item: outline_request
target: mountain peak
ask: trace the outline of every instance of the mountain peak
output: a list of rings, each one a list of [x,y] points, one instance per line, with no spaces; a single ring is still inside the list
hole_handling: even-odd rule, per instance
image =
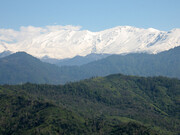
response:
[[[20,56],[20,57],[29,56],[34,57],[29,54],[23,51],[19,51],[19,52],[14,53],[11,55],[9,55],[9,57],[13,57]]]
[[[3,60],[15,63],[16,61],[19,62],[20,61],[25,64],[25,63],[30,62],[30,63],[33,62],[31,63],[35,62],[39,62],[41,61],[37,58],[25,52],[21,51],[22,52],[17,52],[7,56],[7,57],[2,58],[1,60]]]
[[[132,27],[134,26],[118,26],[113,28],[98,32],[93,32],[86,30],[74,29],[68,30],[70,29],[63,29],[62,27],[58,29],[55,28],[39,30],[35,33],[27,31],[27,34],[20,31],[15,31],[16,34],[12,35],[12,31],[8,33],[8,31],[0,33],[0,48],[3,52],[3,50],[9,50],[13,52],[24,51],[34,56],[41,58],[47,56],[50,58],[61,59],[74,57],[78,55],[81,56],[85,56],[92,53],[101,54],[121,54],[128,53],[145,52],[155,54],[175,47],[180,46],[180,29],[174,29],[168,32],[162,31],[152,28],[147,29]],[[34,31],[36,31],[36,27],[33,27]],[[17,41],[15,42],[10,42],[8,41]],[[5,37],[2,40],[1,37]]]

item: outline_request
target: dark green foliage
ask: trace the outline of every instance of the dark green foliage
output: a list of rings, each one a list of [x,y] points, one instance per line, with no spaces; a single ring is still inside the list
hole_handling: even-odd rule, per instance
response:
[[[59,107],[56,106],[47,102],[40,102],[36,100],[31,100],[26,97],[19,95],[21,94],[16,94],[12,93],[8,94],[1,93],[0,96],[0,134],[6,135],[14,134],[12,135],[18,134],[16,135],[23,134],[75,134],[81,134],[85,132],[84,130],[85,128],[83,119],[70,112],[63,108]]]
[[[155,131],[136,122],[123,122],[119,120],[107,118],[102,116],[91,119],[87,117],[83,117],[76,114],[71,111],[69,111],[63,107],[61,107],[45,101],[34,99],[33,95],[29,94],[24,91],[20,90],[21,89],[16,90],[16,86],[13,91],[13,86],[11,86],[11,89],[8,89],[9,86],[0,87],[0,134],[5,135],[33,135],[31,134],[38,135],[54,135],[58,134],[69,135],[79,135],[83,134],[88,135],[93,135],[126,134],[133,135],[140,134],[157,135],[157,131]],[[30,89],[34,86],[31,84],[25,84],[30,87],[25,87]]]
[[[150,134],[148,132],[157,133],[151,130],[152,128],[164,134],[178,134],[180,125],[180,105],[180,80],[176,79],[171,79],[164,77],[152,77],[144,78],[146,77],[127,76],[118,74],[116,75],[112,75],[105,77],[101,77],[93,78],[82,81],[75,83],[69,83],[65,85],[49,85],[45,84],[41,85],[27,83],[23,85],[18,85],[14,86],[4,85],[3,88],[8,89],[15,91],[19,91],[20,90],[27,93],[29,96],[35,100],[46,101],[51,102],[56,105],[63,107],[74,112],[84,118],[88,132],[104,132],[110,134],[117,134],[123,132],[126,134],[142,134]],[[96,128],[100,126],[101,128]]]
[[[158,135],[157,133],[150,131],[150,129],[147,129],[147,127],[134,123],[129,122],[128,124],[124,124],[115,126],[115,127],[110,133],[110,135],[123,135],[121,134],[126,135],[147,135],[151,134]]]

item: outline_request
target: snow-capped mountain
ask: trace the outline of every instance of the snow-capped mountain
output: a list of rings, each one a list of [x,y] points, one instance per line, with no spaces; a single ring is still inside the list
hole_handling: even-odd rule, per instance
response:
[[[121,26],[113,28],[98,32],[93,32],[86,30],[81,30],[80,27],[70,26],[46,26],[45,28],[35,27],[30,26],[28,27],[21,27],[19,31],[11,30],[13,29],[0,29],[0,52],[6,51],[8,50],[12,52],[24,51],[34,56],[41,58],[45,56],[58,59],[71,58],[78,55],[85,56],[92,53],[103,54],[119,54],[139,52],[144,52],[151,53],[155,54],[175,47],[180,46],[180,29],[174,29],[168,32],[164,31],[160,31],[152,28],[147,29],[139,28],[128,26]]]

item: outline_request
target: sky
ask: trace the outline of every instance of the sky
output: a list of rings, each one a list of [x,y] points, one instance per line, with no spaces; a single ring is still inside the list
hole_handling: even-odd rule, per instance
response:
[[[94,32],[118,26],[132,26],[140,28],[153,28],[164,31],[168,31],[174,28],[180,28],[180,0],[0,0],[0,29],[13,29],[18,30],[23,26],[27,27],[28,26],[41,27],[57,25],[66,26],[64,25],[80,26],[84,29],[86,29]]]

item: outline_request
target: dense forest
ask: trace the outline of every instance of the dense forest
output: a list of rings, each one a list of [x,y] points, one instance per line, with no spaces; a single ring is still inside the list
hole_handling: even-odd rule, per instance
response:
[[[158,134],[167,135],[178,135],[180,130],[180,87],[180,80],[163,77],[146,77],[128,76],[120,74],[116,74],[105,77],[96,77],[73,83],[68,83],[64,85],[33,84],[29,83],[18,85],[0,85],[0,134],[6,135],[7,134],[61,134],[83,134],[118,135],[160,135]]]

